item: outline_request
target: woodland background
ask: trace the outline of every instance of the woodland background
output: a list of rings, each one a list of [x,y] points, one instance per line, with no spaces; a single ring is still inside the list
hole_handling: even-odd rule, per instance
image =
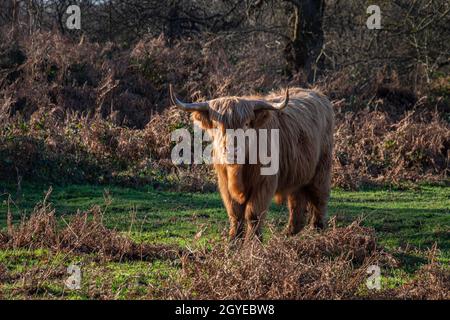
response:
[[[167,97],[169,83],[173,83],[182,98],[193,101],[221,96],[268,92],[286,86],[319,87],[333,100],[337,117],[333,183],[337,186],[355,188],[368,184],[397,184],[410,181],[444,181],[448,175],[450,153],[449,106],[450,79],[449,2],[444,0],[422,1],[378,1],[382,11],[382,30],[371,30],[366,27],[368,1],[311,0],[305,1],[258,0],[174,1],[2,1],[0,17],[0,178],[12,180],[43,179],[62,183],[73,182],[117,183],[131,185],[147,183],[196,190],[213,187],[214,179],[205,166],[175,167],[170,162],[170,131],[190,123],[186,116],[171,108]],[[67,6],[78,2],[81,9],[81,30],[67,30]]]

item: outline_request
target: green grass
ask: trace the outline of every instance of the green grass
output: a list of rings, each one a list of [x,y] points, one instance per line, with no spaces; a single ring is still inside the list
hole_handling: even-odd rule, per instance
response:
[[[100,205],[105,212],[105,222],[109,227],[123,231],[132,231],[134,236],[143,240],[170,243],[183,244],[191,242],[198,231],[205,229],[204,235],[219,236],[227,227],[227,217],[218,193],[183,193],[156,191],[150,188],[131,189],[127,188],[79,185],[62,187],[55,186],[50,199],[56,209],[57,214],[68,218],[78,210],[86,210],[95,205]],[[333,190],[329,206],[329,217],[335,216],[339,224],[347,224],[361,217],[364,225],[375,229],[383,244],[390,247],[403,246],[407,244],[423,249],[432,246],[435,242],[441,250],[448,252],[450,248],[450,188],[439,186],[421,186],[413,190],[370,190],[353,192],[340,190]],[[22,190],[20,197],[12,207],[15,221],[19,220],[22,215],[30,213],[36,203],[42,200],[49,186],[26,185]],[[287,221],[288,212],[284,206],[273,205],[268,216],[268,221],[283,226]],[[2,191],[0,206],[0,229],[6,226],[6,193],[17,194],[11,186]]]
[[[195,246],[198,242],[194,239],[199,230],[203,231],[202,242],[214,238],[220,238],[226,234],[228,225],[227,217],[218,193],[180,193],[154,190],[150,188],[131,189],[127,188],[82,185],[54,186],[50,200],[54,206],[62,224],[79,210],[86,210],[95,205],[100,205],[105,213],[104,219],[107,226],[128,233],[137,241]],[[448,264],[450,256],[450,188],[441,186],[421,186],[408,190],[386,190],[376,189],[353,192],[340,190],[333,190],[329,206],[329,217],[335,216],[338,225],[346,225],[358,218],[362,218],[362,224],[375,229],[381,244],[391,251],[404,263],[405,267],[397,271],[384,281],[390,285],[402,283],[409,273],[414,271],[427,261],[423,254],[398,254],[396,248],[408,246],[424,250],[436,244],[441,251],[440,260]],[[109,283],[110,297],[121,298],[143,297],[149,285],[157,285],[161,279],[177,269],[171,262],[158,261],[152,262],[107,263],[101,266],[95,264],[87,257],[83,261],[87,281],[91,280],[89,296],[92,296],[93,284],[101,293],[103,283]],[[0,189],[0,229],[6,227],[7,193],[13,194],[14,203],[11,207],[15,222],[19,221],[21,216],[29,214],[36,203],[42,200],[49,186],[32,184],[24,184],[19,197],[13,185],[9,185]],[[0,251],[0,264],[7,266],[8,270],[19,273],[28,268],[53,263],[67,266],[78,257],[50,256],[47,250],[19,251]],[[80,299],[89,295],[85,292],[66,292],[62,283],[52,282],[44,285],[45,297],[62,296],[71,299]],[[281,230],[287,222],[288,213],[286,207],[272,205],[267,221]],[[12,287],[2,287],[9,293],[9,297],[17,298]]]

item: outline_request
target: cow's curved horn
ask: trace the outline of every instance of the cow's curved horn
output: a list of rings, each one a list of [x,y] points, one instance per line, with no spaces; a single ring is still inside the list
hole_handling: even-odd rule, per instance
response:
[[[255,105],[254,110],[282,110],[288,106],[289,98],[289,89],[286,89],[285,97],[282,102],[276,103],[269,103],[265,101],[259,100],[257,101]]]
[[[169,91],[170,97],[172,104],[183,110],[188,112],[199,111],[204,111],[208,110],[208,102],[190,103],[186,103],[179,100],[176,96],[174,92],[172,84],[170,84],[169,87]]]

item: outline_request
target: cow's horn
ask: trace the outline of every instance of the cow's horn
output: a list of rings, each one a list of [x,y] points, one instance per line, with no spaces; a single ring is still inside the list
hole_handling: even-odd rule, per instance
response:
[[[289,89],[286,89],[285,97],[282,102],[276,103],[269,103],[265,101],[258,100],[255,105],[254,110],[282,110],[288,106],[289,98]]]
[[[172,104],[185,111],[191,112],[196,111],[204,111],[208,110],[208,103],[206,102],[192,103],[185,103],[179,100],[176,96],[173,89],[173,87],[170,83],[169,87],[169,91],[170,97]]]

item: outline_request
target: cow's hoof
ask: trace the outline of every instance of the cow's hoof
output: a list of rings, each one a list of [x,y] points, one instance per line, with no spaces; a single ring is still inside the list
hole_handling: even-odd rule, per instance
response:
[[[285,233],[286,236],[294,236],[298,234],[298,233],[305,227],[301,225],[297,226],[293,225],[288,225],[284,233]]]
[[[321,230],[325,229],[325,223],[322,218],[321,220],[315,221],[313,221],[313,227],[317,230]]]
[[[296,230],[292,228],[287,228],[284,233],[285,235],[289,237],[294,236],[300,232],[300,230]]]

